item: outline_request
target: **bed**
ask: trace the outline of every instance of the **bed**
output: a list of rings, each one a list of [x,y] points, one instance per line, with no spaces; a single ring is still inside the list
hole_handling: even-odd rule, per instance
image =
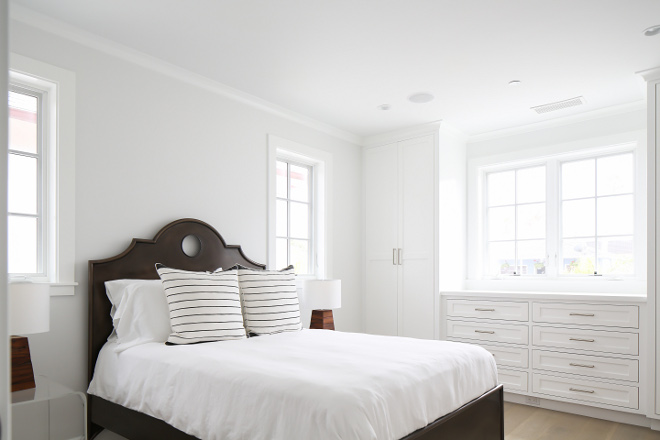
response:
[[[224,389],[238,380],[229,376],[231,370],[243,370],[239,360],[263,355],[264,361],[278,361],[276,353],[286,352],[286,347],[304,347],[298,351],[310,351],[317,345],[320,351],[334,351],[337,364],[332,371],[346,371],[351,359],[342,364],[342,351],[360,343],[374,345],[401,345],[402,354],[409,348],[425,354],[429,359],[442,359],[432,352],[444,343],[448,352],[459,349],[458,344],[447,342],[412,340],[366,335],[334,333],[324,330],[307,330],[286,334],[207,344],[199,344],[195,347],[170,347],[154,343],[128,349],[119,356],[112,355],[108,338],[114,330],[110,312],[111,305],[105,290],[104,282],[119,279],[158,279],[155,262],[186,270],[213,271],[219,267],[228,268],[237,264],[262,271],[266,266],[248,259],[239,246],[228,245],[213,227],[196,219],[183,219],[172,222],[159,231],[153,240],[134,239],[124,252],[114,257],[89,262],[89,350],[88,379],[91,384],[98,360],[106,375],[114,369],[113,364],[130,372],[130,380],[148,380],[148,374],[141,375],[140,371],[149,371],[152,377],[166,377],[172,362],[181,359],[180,371],[197,370],[202,374],[210,368],[202,362],[191,361],[193,354],[207,360],[209,365],[226,366],[226,383],[214,383],[205,378],[196,382],[208,383],[210,391],[215,386]],[[398,397],[403,408],[414,406],[406,401],[406,397],[422,398],[437,395],[438,402],[454,399],[452,411],[430,420],[426,425],[394,437],[408,440],[419,439],[503,440],[503,391],[501,386],[494,386],[456,406],[454,394],[468,389],[474,394],[474,389],[467,383],[445,392],[428,385]],[[133,440],[192,439],[199,438],[183,431],[193,432],[178,420],[166,417],[172,424],[148,414],[160,415],[159,410],[149,411],[154,404],[132,405],[97,390],[89,394],[88,417],[90,438],[94,438],[104,428]],[[189,417],[203,421],[223,417],[222,406],[206,403]],[[191,257],[182,250],[182,243],[187,236],[197,237],[200,245],[198,254]],[[331,394],[341,400],[341,390],[318,382],[312,391],[318,395]],[[342,423],[352,424],[350,404],[356,404],[355,399],[345,398],[346,414],[339,414]],[[354,380],[356,389],[371,378],[368,371],[372,366],[355,373],[356,378],[363,376],[365,380]],[[412,352],[400,363],[410,365],[426,362]],[[185,354],[160,363],[153,360],[175,353],[172,349]],[[360,434],[349,436],[334,433],[326,438],[369,438]],[[278,384],[266,384],[249,392],[255,395]],[[130,357],[133,370],[127,369],[118,361]],[[189,381],[188,393],[200,393],[194,387],[194,381]],[[225,438],[219,435],[199,435],[204,438]],[[242,385],[246,390],[255,385],[248,382]],[[294,358],[301,353],[294,350],[289,355]],[[180,407],[173,410],[175,415],[182,413]],[[446,382],[461,383],[453,377]],[[359,420],[353,432],[359,433]],[[232,399],[242,400],[239,392]],[[96,377],[97,383],[102,379],[100,372]],[[185,400],[169,399],[180,404]],[[375,386],[384,387],[387,383],[379,383]],[[457,358],[464,356],[457,350]],[[447,355],[447,363],[453,358]]]

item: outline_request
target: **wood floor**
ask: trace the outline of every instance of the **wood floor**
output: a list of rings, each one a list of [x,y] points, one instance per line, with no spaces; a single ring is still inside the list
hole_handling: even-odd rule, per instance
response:
[[[660,440],[660,432],[645,428],[571,414],[553,411],[536,407],[515,404],[506,402],[504,415],[505,435],[505,440]]]

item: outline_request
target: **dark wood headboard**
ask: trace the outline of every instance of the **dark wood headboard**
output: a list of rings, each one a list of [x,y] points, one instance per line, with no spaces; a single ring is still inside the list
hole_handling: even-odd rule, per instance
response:
[[[236,264],[259,269],[265,269],[266,265],[254,262],[245,256],[240,246],[234,245],[227,245],[219,233],[207,223],[194,219],[181,219],[168,224],[157,233],[153,240],[145,239],[133,239],[128,248],[119,255],[104,259],[89,261],[89,326],[88,383],[91,381],[98,354],[114,328],[110,314],[111,304],[106,294],[104,283],[109,280],[118,279],[157,279],[158,275],[155,268],[155,263],[162,263],[168,266],[186,270],[211,271],[219,267],[228,268]],[[192,257],[185,254],[182,247],[183,239],[190,235],[197,237],[201,245],[198,254]]]

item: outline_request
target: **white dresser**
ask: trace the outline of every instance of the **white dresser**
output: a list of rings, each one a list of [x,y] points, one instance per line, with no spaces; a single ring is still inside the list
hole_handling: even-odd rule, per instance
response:
[[[490,352],[497,363],[500,383],[504,384],[505,392],[626,412],[645,413],[648,396],[640,367],[645,359],[645,350],[641,349],[646,340],[640,333],[645,302],[643,298],[618,296],[598,297],[594,295],[510,294],[460,293],[443,293],[442,310],[443,336],[448,340],[478,344]]]

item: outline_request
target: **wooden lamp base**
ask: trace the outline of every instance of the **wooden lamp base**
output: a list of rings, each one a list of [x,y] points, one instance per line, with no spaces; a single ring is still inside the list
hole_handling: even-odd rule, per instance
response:
[[[335,330],[332,310],[313,310],[311,316],[310,329],[318,329]]]
[[[15,336],[11,336],[11,390],[12,392],[35,388],[36,386],[27,337]]]

